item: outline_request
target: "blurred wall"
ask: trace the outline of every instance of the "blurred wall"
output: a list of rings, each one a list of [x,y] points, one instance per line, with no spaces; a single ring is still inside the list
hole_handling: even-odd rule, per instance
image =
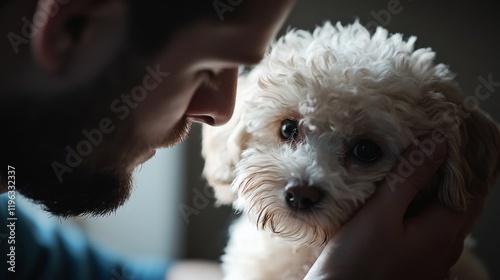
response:
[[[311,30],[325,20],[338,21],[347,24],[358,18],[365,24],[378,24],[388,28],[390,32],[417,36],[417,47],[431,47],[437,54],[437,61],[447,64],[456,75],[457,80],[466,94],[472,95],[482,78],[496,82],[488,99],[480,102],[480,107],[491,114],[500,123],[500,57],[497,53],[500,49],[500,25],[498,21],[498,9],[493,8],[492,2],[482,0],[474,1],[431,1],[393,0],[309,0],[299,1],[283,28],[285,31],[288,26]],[[199,257],[217,259],[222,251],[226,237],[225,228],[233,217],[228,207],[216,208],[211,204],[204,207],[198,213],[191,215],[192,219],[187,224],[185,251],[184,256],[188,258],[195,258]],[[498,183],[487,201],[483,215],[476,223],[473,234],[477,242],[475,251],[486,264],[494,279],[500,279],[500,254],[500,220],[496,215],[500,210],[500,187]],[[200,137],[198,126],[190,138],[187,149],[190,154],[189,167],[192,176],[188,176],[187,203],[192,205],[195,194],[193,189],[203,190],[207,184],[199,176],[201,169],[199,146]]]

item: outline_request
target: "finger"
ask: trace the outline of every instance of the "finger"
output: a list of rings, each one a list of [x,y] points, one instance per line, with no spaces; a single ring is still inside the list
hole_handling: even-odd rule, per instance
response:
[[[484,204],[485,196],[481,195],[481,196],[476,197],[472,203],[470,204],[468,209],[466,213],[465,214],[466,216],[465,221],[463,225],[457,238],[462,239],[460,240],[465,240],[468,235],[469,235],[476,220],[481,214],[483,210]]]
[[[465,213],[454,211],[441,204],[437,199],[431,202],[419,211],[418,215],[412,217],[405,220],[403,224],[406,232],[419,237],[415,239],[424,242],[423,244],[414,244],[420,247],[423,246],[434,250],[437,252],[445,252],[449,251],[451,246],[458,240],[463,243],[463,239],[460,235],[461,229],[464,227],[467,217]]]
[[[448,208],[436,200],[432,202],[423,209],[422,209],[418,215],[406,220],[405,225],[407,230],[416,232],[422,235],[429,235],[429,239],[433,236],[447,242],[455,242],[455,240],[463,243],[466,238],[470,233],[475,221],[482,211],[484,201],[484,197],[478,197],[470,204],[467,212],[459,212]]]
[[[450,268],[458,262],[463,253],[465,245],[464,240],[460,239],[456,239],[455,241],[450,247],[449,251],[447,255],[447,261],[446,265]]]
[[[424,188],[445,159],[447,150],[445,139],[434,133],[427,136],[421,140],[418,146],[413,146],[405,151],[400,157],[392,170],[378,186],[374,194],[367,204],[376,204],[375,208],[381,208],[385,207],[385,218],[393,218],[402,219],[408,206],[418,192]]]

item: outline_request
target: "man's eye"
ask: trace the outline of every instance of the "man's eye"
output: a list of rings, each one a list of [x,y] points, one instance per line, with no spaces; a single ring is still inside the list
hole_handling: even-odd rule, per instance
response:
[[[282,139],[286,141],[291,141],[295,140],[298,136],[299,133],[298,128],[298,123],[296,120],[286,119],[282,122],[281,127],[280,134]]]
[[[369,140],[360,140],[353,148],[351,151],[352,155],[356,157],[358,159],[364,162],[373,162],[375,161],[381,156],[382,152],[379,146],[375,143]]]

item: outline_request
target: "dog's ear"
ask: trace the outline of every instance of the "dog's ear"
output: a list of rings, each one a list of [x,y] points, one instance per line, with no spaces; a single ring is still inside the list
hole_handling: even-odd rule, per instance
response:
[[[437,80],[431,83],[426,89],[430,92],[443,94],[446,100],[442,102],[443,106],[439,109],[429,104],[428,110],[432,110],[429,115],[436,121],[441,122],[438,126],[446,139],[448,147],[448,156],[438,173],[440,187],[439,196],[441,202],[452,209],[465,212],[474,195],[486,195],[500,174],[500,128],[491,117],[478,108],[478,99],[473,96],[465,97],[456,84],[450,81]]]
[[[234,172],[236,163],[240,160],[241,153],[246,148],[246,144],[250,136],[246,131],[246,127],[242,117],[244,113],[241,107],[241,98],[237,97],[234,113],[230,121],[223,126],[215,127],[204,125],[202,131],[202,155],[205,159],[205,163],[203,171],[203,175],[210,186],[214,189],[218,204],[230,204],[236,200],[236,194],[232,192],[230,187],[232,182],[235,178]]]

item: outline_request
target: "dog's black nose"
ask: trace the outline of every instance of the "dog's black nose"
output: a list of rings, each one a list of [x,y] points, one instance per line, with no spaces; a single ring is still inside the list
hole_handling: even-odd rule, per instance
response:
[[[300,210],[304,210],[309,209],[319,202],[322,198],[322,194],[321,190],[317,187],[304,185],[295,183],[289,183],[285,188],[285,199],[289,207],[295,209]]]

